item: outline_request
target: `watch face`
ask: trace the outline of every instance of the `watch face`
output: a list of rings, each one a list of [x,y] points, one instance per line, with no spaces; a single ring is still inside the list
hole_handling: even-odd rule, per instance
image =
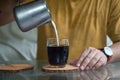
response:
[[[107,47],[104,47],[104,52],[105,50],[106,55],[111,56],[113,55],[113,53],[111,49],[112,48]]]

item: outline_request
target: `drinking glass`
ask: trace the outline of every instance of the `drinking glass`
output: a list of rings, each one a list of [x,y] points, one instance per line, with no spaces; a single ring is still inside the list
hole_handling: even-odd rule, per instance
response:
[[[61,39],[57,40],[56,38],[48,38],[47,41],[47,47],[48,61],[51,67],[64,67],[67,63],[69,52],[69,43],[68,39]],[[58,41],[60,42],[57,42]]]

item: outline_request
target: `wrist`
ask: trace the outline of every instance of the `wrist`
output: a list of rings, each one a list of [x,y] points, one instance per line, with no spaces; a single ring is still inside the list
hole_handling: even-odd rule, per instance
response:
[[[113,53],[112,49],[109,47],[105,47],[100,50],[105,54],[105,55],[107,58],[107,62],[108,62],[112,59]]]

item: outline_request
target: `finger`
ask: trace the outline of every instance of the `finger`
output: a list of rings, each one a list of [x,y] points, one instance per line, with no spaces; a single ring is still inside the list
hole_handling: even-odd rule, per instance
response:
[[[88,69],[90,68],[87,66],[95,55],[96,55],[96,53],[95,49],[92,49],[89,53],[87,57],[86,55],[86,57],[81,64],[81,70]]]
[[[101,57],[99,61],[93,66],[93,69],[96,69],[102,66],[106,65],[107,61],[106,57],[102,56],[104,57]]]
[[[88,49],[87,47],[80,57],[76,65],[79,66],[80,66],[80,65],[85,58],[88,54],[90,51],[89,47]]]
[[[105,63],[103,59],[104,58],[100,58],[96,64],[94,65],[95,69],[96,69],[104,65],[105,65]]]
[[[87,66],[89,68],[87,69],[92,69],[99,60],[101,57],[102,56],[98,56],[97,53],[96,53],[92,59]]]
[[[72,65],[76,65],[78,61],[78,59],[74,60],[73,60],[69,63]]]

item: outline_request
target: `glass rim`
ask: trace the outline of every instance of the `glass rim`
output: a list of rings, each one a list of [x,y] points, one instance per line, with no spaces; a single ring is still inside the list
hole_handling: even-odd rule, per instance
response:
[[[52,43],[53,45],[55,41],[55,44],[57,44],[57,38],[48,38],[47,41],[46,45],[48,46],[50,42],[50,45]],[[60,46],[62,41],[63,42],[62,45],[65,44],[69,45],[69,39],[65,38],[59,38],[59,42]],[[53,40],[54,42],[52,42]]]

